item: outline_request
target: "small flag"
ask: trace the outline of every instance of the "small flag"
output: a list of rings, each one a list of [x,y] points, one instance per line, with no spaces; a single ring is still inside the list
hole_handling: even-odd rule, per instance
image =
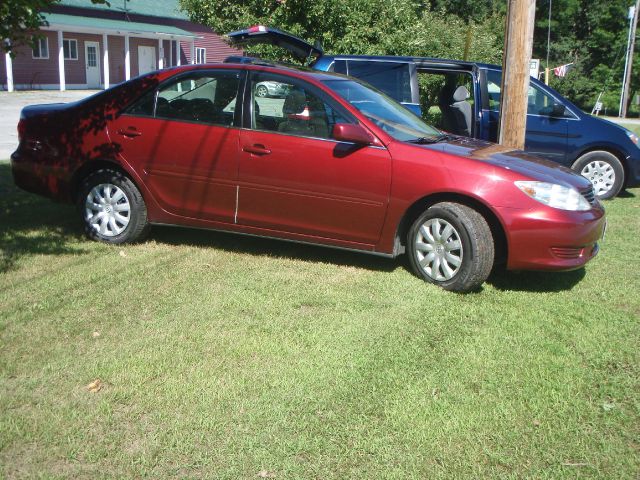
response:
[[[555,75],[559,77],[565,77],[569,70],[573,64],[574,63],[571,63],[563,65],[554,68],[553,70]]]

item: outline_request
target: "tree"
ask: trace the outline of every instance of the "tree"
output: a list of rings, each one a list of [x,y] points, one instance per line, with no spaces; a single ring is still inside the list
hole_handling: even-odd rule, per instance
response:
[[[569,63],[574,63],[574,68],[563,78],[557,78],[552,73],[550,84],[585,110],[590,111],[600,92],[604,92],[602,100],[610,115],[617,113],[624,66],[624,59],[628,30],[627,10],[632,0],[610,0],[606,2],[594,2],[590,0],[553,0],[551,22],[550,68]],[[538,2],[537,19],[534,48],[534,56],[546,60],[548,16],[549,0]],[[637,92],[640,85],[640,76],[633,75],[630,92]],[[640,67],[640,61],[634,60],[633,70],[638,73]]]
[[[9,53],[18,45],[32,44],[33,38],[33,32],[37,30],[46,23],[42,14],[50,9],[53,5],[57,4],[61,0],[2,0],[0,3],[0,41],[2,41],[2,50]],[[107,3],[106,0],[92,0],[92,3]]]
[[[263,24],[286,30],[310,41],[319,40],[327,52],[338,54],[369,54],[408,55],[459,58],[463,56],[467,29],[472,29],[473,40],[470,57],[478,60],[495,61],[499,59],[500,50],[496,45],[496,34],[472,21],[468,24],[457,16],[448,14],[442,10],[434,11],[417,2],[409,0],[316,0],[312,2],[305,0],[248,0],[241,2],[230,2],[226,0],[181,0],[181,5],[194,21],[211,26],[214,30],[223,33],[257,24]],[[281,56],[281,51],[263,47],[251,47],[249,51],[268,57]]]

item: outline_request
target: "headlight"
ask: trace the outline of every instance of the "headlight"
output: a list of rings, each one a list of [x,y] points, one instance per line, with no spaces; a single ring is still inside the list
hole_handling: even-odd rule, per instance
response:
[[[638,136],[632,132],[627,130],[626,132],[625,132],[630,139],[636,146],[640,147],[640,140]]]
[[[544,182],[530,181],[516,181],[515,184],[519,189],[532,198],[544,204],[557,209],[575,211],[583,211],[591,209],[589,202],[574,188],[561,185]]]

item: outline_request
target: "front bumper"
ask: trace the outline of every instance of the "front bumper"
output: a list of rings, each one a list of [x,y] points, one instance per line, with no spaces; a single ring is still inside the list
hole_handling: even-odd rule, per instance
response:
[[[586,212],[573,212],[544,207],[528,210],[523,209],[503,208],[498,209],[506,228],[508,244],[508,253],[507,268],[511,270],[573,270],[581,267],[598,254],[599,248],[598,242],[602,239],[606,226],[605,210],[599,205]]]
[[[626,156],[627,174],[626,178],[625,187],[630,188],[636,187],[640,186],[640,150],[638,150],[638,153],[633,156]]]

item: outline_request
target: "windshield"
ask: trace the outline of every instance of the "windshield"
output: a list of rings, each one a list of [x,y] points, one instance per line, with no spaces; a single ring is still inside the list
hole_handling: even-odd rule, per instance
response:
[[[353,80],[334,79],[322,81],[326,85],[360,111],[360,112],[394,138],[401,141],[416,141],[424,139],[437,139],[441,137],[441,132],[425,123],[417,116],[401,105],[382,93]]]

